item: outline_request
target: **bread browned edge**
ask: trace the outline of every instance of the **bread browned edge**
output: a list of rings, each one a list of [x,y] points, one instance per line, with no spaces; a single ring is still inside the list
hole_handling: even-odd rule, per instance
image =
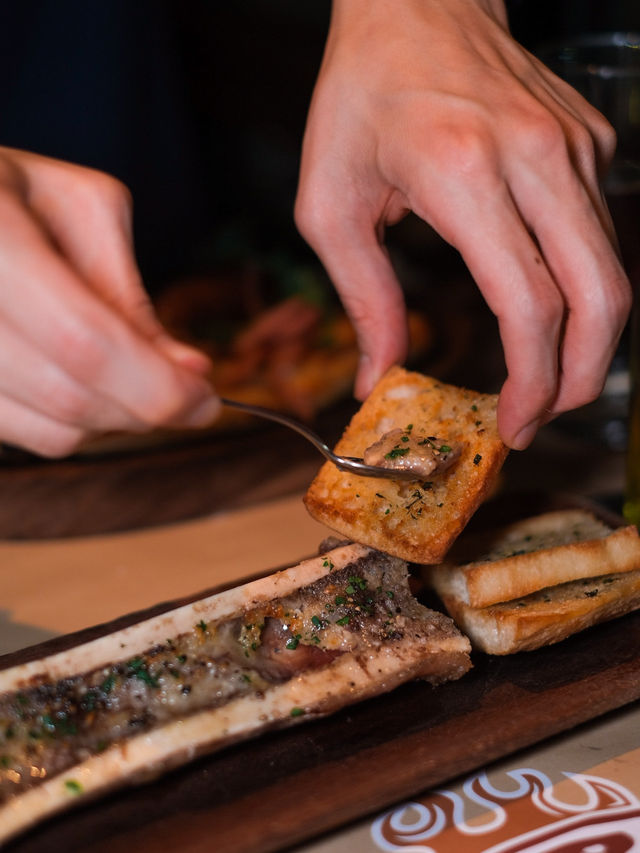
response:
[[[605,536],[574,541],[553,547],[542,548],[493,560],[477,561],[460,564],[451,559],[425,570],[425,580],[440,595],[456,596],[471,607],[483,607],[519,598],[542,589],[582,578],[596,577],[613,572],[627,572],[640,568],[640,538],[636,526],[631,525],[612,530]],[[544,524],[560,526],[566,516],[567,524],[575,525],[577,516],[582,515],[585,521],[600,521],[594,515],[583,510],[566,510],[542,515],[513,524],[491,536],[469,537],[467,542],[459,541],[456,545],[462,555],[470,556],[475,544],[477,554],[499,542],[505,531],[516,533],[521,526],[524,532],[539,519],[539,531],[545,531]]]
[[[443,596],[442,600],[448,612],[461,630],[469,637],[474,648],[494,655],[503,655],[532,650],[555,643],[596,624],[613,619],[640,608],[640,570],[613,576],[609,575],[582,581],[575,581],[545,590],[543,595],[536,594],[502,604],[479,608],[469,606],[452,596]]]
[[[436,563],[440,561],[477,508],[492,490],[508,450],[498,436],[495,414],[497,397],[460,388],[395,366],[385,374],[347,427],[336,447],[338,453],[361,456],[366,448],[381,436],[374,426],[386,415],[391,421],[384,431],[412,423],[416,432],[431,434],[462,444],[462,454],[450,470],[434,477],[433,487],[425,498],[427,511],[419,518],[407,515],[393,526],[381,511],[380,493],[393,495],[388,504],[401,514],[413,498],[398,499],[398,488],[407,489],[396,481],[359,477],[341,472],[331,463],[325,463],[307,491],[303,501],[314,518],[353,540],[416,563]],[[387,393],[405,384],[411,385],[421,394],[420,405],[389,399]],[[348,505],[355,495],[358,499],[357,506]]]

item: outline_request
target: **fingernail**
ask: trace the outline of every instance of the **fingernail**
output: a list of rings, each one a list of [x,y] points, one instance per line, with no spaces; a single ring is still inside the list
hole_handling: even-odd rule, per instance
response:
[[[190,427],[202,427],[210,425],[216,420],[220,413],[221,405],[219,398],[214,396],[207,398],[189,413],[183,420],[184,425]]]
[[[519,431],[516,435],[514,439],[510,444],[511,448],[517,450],[524,450],[529,446],[535,437],[538,430],[541,424],[541,419],[539,418],[532,421]]]
[[[364,400],[368,396],[372,389],[374,384],[372,374],[372,365],[370,357],[365,354],[361,354],[359,361],[354,392],[355,397],[360,400]]]
[[[185,344],[167,336],[164,336],[157,341],[165,354],[173,361],[180,366],[198,373],[205,374],[211,370],[212,364],[209,356],[192,346]]]

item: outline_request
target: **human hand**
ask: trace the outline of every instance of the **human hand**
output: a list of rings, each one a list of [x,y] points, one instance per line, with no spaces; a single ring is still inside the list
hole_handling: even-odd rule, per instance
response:
[[[498,425],[505,443],[518,450],[528,446],[540,425],[560,413],[591,401],[599,395],[630,307],[630,287],[617,256],[615,235],[599,183],[614,153],[615,135],[607,120],[510,37],[503,0],[335,0],[325,55],[311,105],[304,142],[296,215],[297,226],[326,266],[357,329],[362,355],[355,393],[363,398],[387,366],[403,360],[406,348],[406,319],[403,295],[384,248],[384,228],[413,210],[460,252],[499,323],[508,375],[499,396]]]
[[[116,430],[140,432],[159,426],[201,426],[215,419],[220,404],[205,377],[210,365],[206,356],[171,339],[158,323],[143,288],[132,250],[130,201],[126,190],[118,181],[102,173],[14,149],[0,148],[0,440],[52,458],[69,454],[93,435]]]

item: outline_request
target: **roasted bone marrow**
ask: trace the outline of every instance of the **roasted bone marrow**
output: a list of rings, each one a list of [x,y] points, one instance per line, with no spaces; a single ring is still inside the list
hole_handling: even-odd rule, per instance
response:
[[[359,545],[347,544],[286,570],[199,601],[48,658],[0,671],[0,842],[40,819],[106,789],[147,778],[198,755],[260,732],[330,712],[361,699],[387,691],[412,678],[424,678],[435,683],[459,677],[470,667],[469,644],[447,617],[424,608],[411,594],[405,562]]]

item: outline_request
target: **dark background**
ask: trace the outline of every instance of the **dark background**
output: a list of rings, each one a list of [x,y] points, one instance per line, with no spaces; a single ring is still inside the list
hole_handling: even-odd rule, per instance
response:
[[[296,256],[308,252],[294,230],[291,213],[296,184],[300,144],[308,101],[322,53],[329,12],[329,0],[246,0],[233,4],[195,0],[112,0],[98,3],[85,0],[0,2],[0,142],[103,169],[121,178],[134,193],[137,253],[147,285],[153,291],[182,276],[215,267],[223,255],[259,253],[281,245]],[[640,28],[640,2],[628,0],[511,0],[509,7],[513,34],[528,47],[569,33]],[[423,239],[429,252],[440,251],[430,234]],[[408,242],[420,242],[410,227]]]

